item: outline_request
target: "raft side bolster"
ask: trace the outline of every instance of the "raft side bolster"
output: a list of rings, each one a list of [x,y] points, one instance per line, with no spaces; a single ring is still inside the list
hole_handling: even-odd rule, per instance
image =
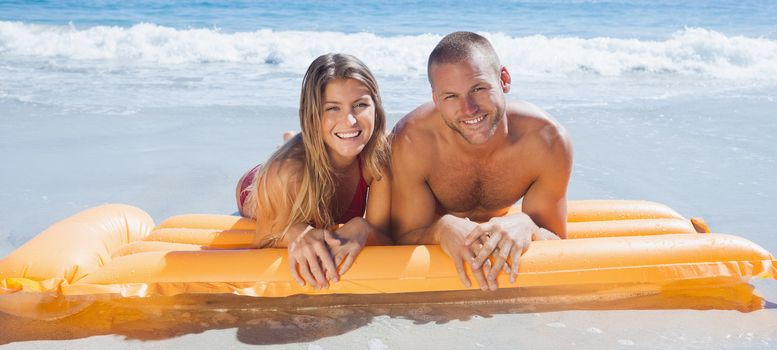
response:
[[[40,281],[61,278],[71,283],[99,269],[111,260],[111,254],[125,244],[143,239],[155,225],[149,215],[140,209],[131,206],[118,204],[109,204],[88,209],[74,215],[54,224],[17,249],[0,261],[0,279],[11,278],[24,278]]]
[[[61,288],[65,294],[77,294],[100,285],[122,295],[141,295],[161,290],[165,293],[182,293],[194,290],[264,296],[284,296],[296,294],[355,293],[388,293],[463,289],[452,262],[438,246],[386,246],[365,248],[353,268],[327,291],[317,291],[292,283],[285,249],[262,249],[161,252],[147,252],[121,257],[78,282]],[[753,243],[739,237],[717,234],[704,235],[686,234],[666,236],[622,237],[534,242],[524,255],[517,286],[577,285],[614,283],[662,285],[672,281],[720,276],[736,279],[774,276],[773,257]],[[503,274],[499,279],[502,286],[511,285]]]
[[[739,261],[677,264],[601,269],[524,273],[520,273],[515,284],[509,284],[509,277],[503,274],[498,277],[499,288],[538,287],[575,288],[580,291],[594,293],[615,285],[626,286],[644,291],[659,292],[680,284],[687,288],[708,286],[711,280],[715,280],[716,286],[740,283],[754,277],[763,277],[774,273],[771,260],[743,262]],[[374,294],[478,290],[476,286],[465,288],[454,273],[448,276],[403,279],[385,278],[352,279],[344,275],[340,282],[334,283],[326,290],[318,290],[308,287],[302,287],[290,280],[278,280],[258,282],[231,281],[187,282],[136,282],[107,284],[91,283],[80,283],[64,286],[62,290],[64,295],[113,294],[128,297],[170,296],[189,293],[230,294],[259,297],[284,297],[301,294],[312,295],[341,294]]]

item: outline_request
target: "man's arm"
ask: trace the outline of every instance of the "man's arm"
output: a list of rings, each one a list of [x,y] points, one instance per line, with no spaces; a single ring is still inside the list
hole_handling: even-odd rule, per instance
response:
[[[392,142],[392,186],[391,213],[394,236],[396,244],[439,244],[445,253],[450,256],[456,268],[462,284],[469,288],[472,284],[466,273],[465,264],[471,264],[475,250],[474,245],[464,245],[464,240],[468,232],[472,231],[477,223],[451,215],[445,215],[438,218],[436,212],[436,200],[432,191],[426,181],[425,157],[434,157],[428,153],[430,146],[414,143],[412,138],[405,135],[401,131],[394,134]],[[496,288],[496,283],[489,284],[485,277],[486,270],[491,266],[486,264],[483,268],[471,269],[481,289]]]
[[[391,198],[391,224],[394,236],[394,241],[398,244],[439,244],[439,237],[435,237],[429,229],[434,222],[436,217],[435,212],[436,200],[425,179],[425,160],[420,156],[424,153],[419,152],[424,146],[414,141],[411,137],[400,131],[399,133],[393,135],[391,165],[392,169]]]
[[[464,265],[470,264],[475,256],[473,245],[465,245],[464,240],[468,232],[472,231],[477,224],[468,220],[451,215],[445,215],[437,219],[435,212],[436,199],[421,174],[414,171],[414,164],[404,164],[409,160],[403,159],[407,154],[397,157],[404,149],[392,154],[393,179],[392,184],[392,224],[396,244],[439,244],[445,253],[450,256],[456,268],[462,284],[469,288],[472,284],[466,273]],[[483,268],[473,268],[472,271],[481,289],[496,289],[496,284],[487,282],[485,275],[491,265],[485,264]]]
[[[391,178],[390,169],[385,169],[380,179],[374,178],[370,184],[367,201],[365,220],[371,227],[370,233],[366,241],[366,245],[393,245],[393,241],[390,234],[391,186]]]
[[[514,282],[519,268],[520,257],[528,248],[531,241],[564,238],[566,237],[566,193],[572,165],[572,154],[571,143],[564,129],[551,119],[537,131],[536,142],[532,144],[534,158],[525,162],[538,169],[536,178],[523,197],[522,212],[493,218],[486,223],[479,224],[467,237],[465,244],[471,244],[477,240],[485,241],[472,266],[477,268],[486,262],[489,256],[493,256],[495,261],[488,274],[488,283],[494,283],[499,272],[509,261],[510,281]]]
[[[539,227],[544,228],[554,233],[561,238],[566,238],[567,208],[566,193],[572,169],[572,149],[571,142],[563,127],[554,124],[540,130],[541,139],[548,145],[547,152],[541,152],[546,155],[539,161],[540,173],[525,195],[522,204],[522,211],[528,215]]]

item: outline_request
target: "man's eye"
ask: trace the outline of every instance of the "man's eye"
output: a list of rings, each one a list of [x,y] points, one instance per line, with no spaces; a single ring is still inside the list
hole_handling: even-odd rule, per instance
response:
[[[455,99],[456,96],[454,95],[448,95],[443,98],[445,100],[451,100]]]

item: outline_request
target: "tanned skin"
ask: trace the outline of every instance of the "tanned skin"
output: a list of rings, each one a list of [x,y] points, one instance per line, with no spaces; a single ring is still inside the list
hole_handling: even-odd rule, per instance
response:
[[[504,66],[497,72],[478,54],[459,62],[432,64],[429,71],[433,101],[420,106],[400,120],[393,131],[392,150],[391,222],[395,241],[399,244],[439,244],[453,260],[464,286],[472,286],[463,266],[468,263],[482,290],[497,288],[496,277],[502,269],[510,273],[510,282],[514,283],[522,254],[532,241],[566,238],[566,193],[572,166],[571,142],[564,128],[541,109],[525,101],[506,102],[505,94],[511,90],[511,76]],[[522,210],[518,212],[509,211],[522,198]]]

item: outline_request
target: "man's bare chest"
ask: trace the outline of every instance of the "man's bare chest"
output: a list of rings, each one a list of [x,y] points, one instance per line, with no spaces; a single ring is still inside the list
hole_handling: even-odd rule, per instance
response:
[[[446,212],[455,213],[491,212],[509,207],[519,200],[526,192],[531,185],[533,178],[528,171],[516,163],[497,158],[488,160],[474,160],[458,159],[454,156],[442,157],[430,167],[430,173],[427,179],[429,185],[438,203]]]

